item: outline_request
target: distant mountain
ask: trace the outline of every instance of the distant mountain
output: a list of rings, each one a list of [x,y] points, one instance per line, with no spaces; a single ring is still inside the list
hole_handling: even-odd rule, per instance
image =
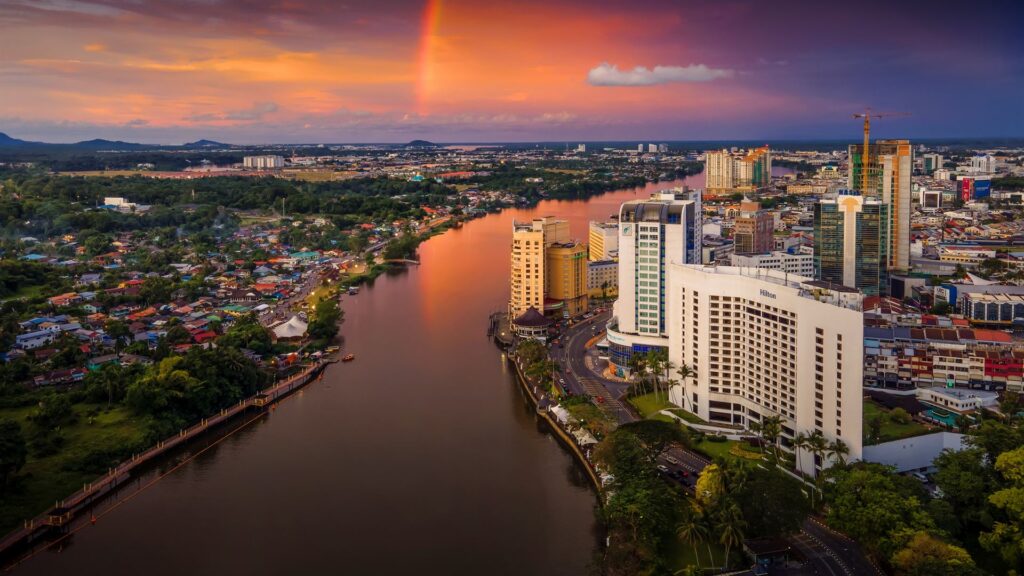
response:
[[[83,141],[68,145],[66,146],[92,150],[112,150],[125,151],[147,149],[155,148],[157,146],[119,141],[114,141],[103,139],[93,139],[91,140]]]
[[[0,147],[14,147],[37,146],[43,143],[27,141],[10,137],[10,136],[5,133],[0,132]]]
[[[434,148],[439,147],[439,145],[425,140],[413,140],[405,145],[405,147],[410,148]]]
[[[229,144],[223,143],[206,139],[201,139],[194,142],[190,142],[182,145],[183,148],[227,148],[232,146]]]

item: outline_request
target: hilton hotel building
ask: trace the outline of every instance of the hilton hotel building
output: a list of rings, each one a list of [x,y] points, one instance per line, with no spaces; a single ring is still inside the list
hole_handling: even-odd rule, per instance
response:
[[[669,359],[676,366],[687,364],[696,374],[683,386],[674,387],[669,399],[710,422],[746,426],[773,415],[782,419],[782,445],[788,448],[795,434],[819,431],[828,440],[842,439],[850,449],[849,459],[860,459],[862,452],[862,399],[863,335],[862,296],[858,290],[773,270],[707,266],[675,263],[670,266],[667,299],[671,304],[668,320]],[[829,462],[814,462],[815,456],[805,451],[797,458],[801,470],[812,474],[814,466],[827,467]]]

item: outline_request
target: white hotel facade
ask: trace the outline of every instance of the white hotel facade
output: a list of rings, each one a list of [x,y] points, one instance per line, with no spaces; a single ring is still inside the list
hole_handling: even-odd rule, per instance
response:
[[[670,310],[668,317],[669,357],[674,366],[688,365],[695,373],[684,386],[675,386],[669,399],[711,423],[747,426],[766,417],[779,416],[782,422],[782,445],[788,447],[795,434],[819,432],[830,442],[840,438],[849,448],[848,459],[862,458],[862,403],[863,335],[862,296],[858,291],[778,271],[681,264],[670,265],[668,287]],[[814,456],[804,450],[796,462],[803,471],[811,474],[815,466]]]
[[[618,298],[615,303],[613,316],[608,327],[609,349],[612,363],[621,376],[626,374],[629,358],[633,355],[668,347],[668,320],[670,309],[667,297],[668,268],[672,262],[700,263],[701,258],[702,220],[701,191],[680,188],[664,191],[648,199],[625,202],[620,209],[618,234],[619,266]]]

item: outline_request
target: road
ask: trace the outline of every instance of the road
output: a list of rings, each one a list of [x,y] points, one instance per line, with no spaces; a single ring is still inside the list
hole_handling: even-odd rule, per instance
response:
[[[607,379],[594,371],[588,363],[587,342],[602,332],[612,313],[607,310],[588,319],[584,319],[565,329],[557,344],[552,344],[550,356],[560,364],[559,376],[573,394],[587,395],[594,399],[602,398],[603,402],[594,402],[623,424],[639,420],[639,415],[623,400],[628,390],[628,384]],[[853,540],[832,530],[816,518],[807,518],[800,532],[788,538],[790,543],[808,559],[807,564],[793,573],[826,576],[884,576],[882,572],[870,562]],[[692,492],[699,474],[711,462],[703,456],[675,445],[658,459],[666,477]]]

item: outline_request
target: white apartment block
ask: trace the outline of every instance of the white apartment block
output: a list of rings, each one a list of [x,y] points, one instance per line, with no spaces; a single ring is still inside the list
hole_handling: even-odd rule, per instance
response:
[[[267,169],[278,169],[284,167],[284,157],[277,155],[262,155],[260,156],[247,156],[243,158],[243,165],[245,168],[262,170]]]
[[[772,270],[777,270],[787,273],[812,278],[814,277],[814,262],[813,253],[804,253],[792,254],[785,252],[775,251],[768,254],[746,255],[731,255],[731,266]]]
[[[689,365],[696,373],[684,386],[674,386],[670,400],[710,422],[745,426],[771,416],[782,418],[782,445],[788,449],[795,434],[819,432],[830,442],[840,438],[849,446],[849,459],[862,458],[863,315],[861,311],[862,295],[856,291],[786,274],[780,271],[694,265],[674,264],[669,269],[669,299],[672,304],[669,320],[669,357],[674,366]],[[797,459],[798,468],[812,474],[815,467],[827,467],[830,462],[814,462],[814,455],[802,449]]]

